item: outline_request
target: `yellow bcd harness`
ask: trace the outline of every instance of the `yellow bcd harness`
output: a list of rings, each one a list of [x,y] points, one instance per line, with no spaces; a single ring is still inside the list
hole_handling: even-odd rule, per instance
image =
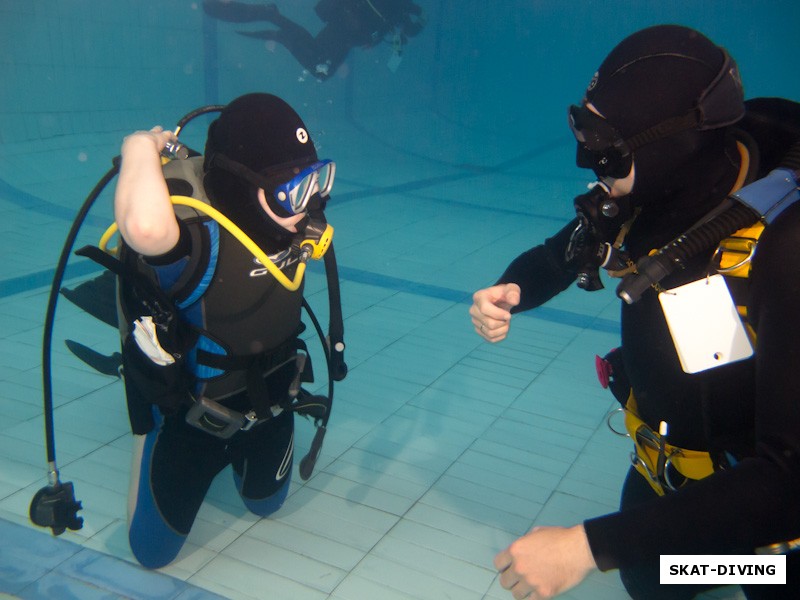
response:
[[[714,473],[714,464],[708,452],[680,448],[666,442],[667,432],[654,430],[639,417],[636,400],[631,390],[625,406],[618,410],[623,411],[626,433],[634,441],[634,450],[631,454],[631,463],[660,496],[677,488],[688,480],[700,480]],[[759,237],[765,227],[759,223],[751,227],[740,230],[720,242],[714,258],[719,272],[727,277],[747,278],[750,274],[750,264]],[[743,143],[737,142],[741,161],[739,173],[730,193],[734,193],[743,186],[750,166],[749,153]],[[739,313],[746,324],[746,306],[737,306]],[[754,333],[748,325],[748,331],[754,340]],[[622,273],[610,273],[619,277]],[[622,240],[615,242],[621,246]],[[678,474],[671,477],[673,471]],[[680,481],[672,480],[680,477]]]
[[[650,427],[639,418],[635,399],[632,392],[625,407],[625,428],[635,444],[636,451],[632,459],[633,466],[643,475],[658,494],[663,495],[667,489],[672,490],[680,486],[680,482],[673,482],[670,477],[670,467],[678,472],[683,479],[694,480],[702,479],[712,474],[714,470],[713,462],[708,452],[680,448],[661,441],[661,434]],[[714,257],[718,272],[727,278],[748,279],[751,271],[751,263],[758,240],[764,230],[762,222],[742,229],[720,242]],[[755,333],[747,320],[747,306],[737,304],[737,310],[752,340],[755,341]]]
[[[666,442],[666,432],[655,431],[638,416],[638,408],[632,390],[623,409],[625,428],[635,447],[631,455],[632,464],[658,494],[663,495],[668,491],[673,491],[689,480],[700,480],[714,473],[714,465],[709,452],[681,448]],[[739,230],[731,236],[721,241],[715,255],[717,271],[726,277],[745,279],[750,277],[751,263],[758,240],[764,229],[764,225],[759,223],[753,226]],[[738,305],[737,309],[752,340],[755,341],[755,333],[747,321],[747,310],[745,305]]]
[[[631,454],[631,462],[634,467],[660,496],[679,488],[687,480],[699,480],[711,475],[714,470],[713,462],[708,452],[680,448],[666,442],[666,432],[655,431],[638,417],[636,401],[632,392],[623,410],[626,430],[634,444],[634,450]],[[677,472],[679,481],[673,481],[676,477],[672,472]]]
[[[666,430],[656,431],[639,417],[636,400],[632,390],[623,409],[619,409],[624,415],[625,430],[635,445],[630,457],[632,465],[645,479],[659,496],[679,488],[688,481],[704,479],[714,473],[714,462],[708,452],[681,448],[668,443]],[[741,229],[720,242],[713,259],[717,272],[733,280],[746,280],[751,276],[751,263],[758,241],[764,230],[765,226],[761,221],[751,226]],[[800,538],[793,540],[780,542],[754,549],[757,554],[781,554],[800,549]],[[737,304],[737,310],[754,344],[756,334],[747,321],[747,306]],[[744,178],[740,176],[732,192],[741,187]],[[625,435],[611,427],[614,432]]]
[[[714,464],[708,452],[681,448],[668,443],[666,433],[654,430],[639,417],[636,399],[631,391],[625,406],[619,409],[624,415],[625,430],[635,445],[630,457],[632,465],[645,479],[657,494],[662,496],[679,488],[688,481],[699,480],[709,476],[714,472]],[[758,240],[764,229],[764,225],[759,223],[754,226],[742,229],[720,243],[715,256],[719,273],[732,278],[750,278],[751,262]],[[755,553],[772,555],[783,554],[800,549],[800,538],[755,548]],[[756,335],[748,323],[746,306],[738,305],[737,309],[753,341]]]

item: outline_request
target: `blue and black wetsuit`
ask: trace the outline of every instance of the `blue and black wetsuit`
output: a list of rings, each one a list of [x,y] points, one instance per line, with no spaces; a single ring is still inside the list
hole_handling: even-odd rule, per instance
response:
[[[131,548],[139,563],[155,569],[171,562],[182,548],[212,480],[227,466],[231,464],[235,485],[248,510],[265,517],[280,508],[287,495],[292,470],[293,413],[280,407],[290,401],[289,389],[299,376],[295,357],[303,288],[290,292],[280,285],[234,237],[207,220],[192,219],[181,223],[181,239],[173,250],[162,257],[128,257],[143,271],[150,272],[164,290],[173,291],[178,282],[197,281],[207,276],[201,296],[194,299],[189,291],[189,304],[180,308],[178,316],[201,334],[185,360],[193,398],[207,398],[242,414],[259,405],[268,407],[255,425],[224,440],[187,423],[186,418],[192,402],[161,408],[157,398],[146,398],[135,381],[126,381],[131,424],[135,437],[135,454],[129,503],[129,534]],[[262,383],[255,387],[262,397],[253,398],[252,364],[245,369],[235,362],[230,370],[211,366],[208,357],[255,357]],[[286,261],[281,266],[288,277],[293,277],[297,262]],[[188,267],[197,269],[201,276],[187,272]],[[217,262],[209,268],[209,260]]]

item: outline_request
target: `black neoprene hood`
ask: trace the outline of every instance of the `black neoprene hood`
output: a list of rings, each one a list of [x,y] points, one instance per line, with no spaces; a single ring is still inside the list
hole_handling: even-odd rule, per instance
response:
[[[241,228],[255,241],[267,250],[274,250],[286,244],[290,237],[288,232],[270,218],[258,201],[257,190],[265,185],[255,185],[251,178],[243,177],[243,170],[260,175],[271,174],[284,170],[291,172],[291,167],[316,162],[317,154],[313,141],[303,121],[293,108],[276,96],[264,93],[252,93],[237,98],[225,107],[218,118],[210,125],[205,150],[205,187],[212,204]],[[265,189],[267,200],[274,212],[279,215],[283,212],[271,196],[273,190]]]
[[[739,120],[744,114],[744,100],[736,65],[723,49],[695,30],[677,25],[659,25],[636,32],[619,43],[609,54],[597,70],[586,91],[585,97],[624,137],[630,137],[671,118],[682,116],[696,109],[704,94],[720,74],[728,78],[723,84],[727,85],[707,108],[710,127],[701,127],[707,129],[729,125]],[[728,59],[729,72],[720,73]]]

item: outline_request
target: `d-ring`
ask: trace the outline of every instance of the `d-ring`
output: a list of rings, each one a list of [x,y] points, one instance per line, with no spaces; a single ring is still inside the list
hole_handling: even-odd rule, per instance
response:
[[[741,254],[747,254],[747,256],[738,262],[728,267],[723,268],[719,267],[716,269],[718,273],[723,274],[732,272],[742,267],[751,261],[754,256],[756,248],[757,240],[750,238],[741,238],[748,249],[740,252],[735,249],[723,247],[725,246],[722,242],[715,252],[712,260],[718,263],[720,262],[722,253],[727,251],[734,252],[738,252]]]
[[[609,430],[616,435],[622,437],[631,438],[630,434],[625,430],[620,430],[614,427],[612,423],[612,418],[619,414],[623,414],[624,416],[625,410],[623,407],[619,407],[607,413],[606,419],[606,423]]]

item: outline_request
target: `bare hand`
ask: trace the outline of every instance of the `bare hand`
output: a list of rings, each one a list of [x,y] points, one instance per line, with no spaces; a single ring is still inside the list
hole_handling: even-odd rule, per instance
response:
[[[593,570],[597,568],[582,524],[570,528],[556,527],[535,527],[527,534],[518,539],[495,557],[494,564],[500,573],[500,582],[503,587],[510,590],[515,599],[545,600],[567,591],[578,584]]]
[[[143,130],[134,132],[125,137],[123,141],[121,153],[124,155],[141,150],[149,153],[149,144],[153,145],[157,155],[163,150],[168,142],[176,142],[177,138],[173,132],[169,130],[165,130],[160,126],[156,126],[147,132]]]
[[[120,233],[128,245],[141,254],[148,256],[160,255],[172,249],[179,239],[180,231],[171,202],[168,187],[163,175],[161,153],[168,141],[175,141],[175,134],[157,126],[148,131],[138,131],[126,136],[122,144],[121,155],[122,159],[115,194],[115,217]]]
[[[486,340],[493,343],[503,340],[507,335],[509,328],[511,316],[510,310],[520,302],[521,294],[520,287],[514,283],[507,283],[494,286],[477,291],[473,296],[473,303],[469,312],[477,333]]]

